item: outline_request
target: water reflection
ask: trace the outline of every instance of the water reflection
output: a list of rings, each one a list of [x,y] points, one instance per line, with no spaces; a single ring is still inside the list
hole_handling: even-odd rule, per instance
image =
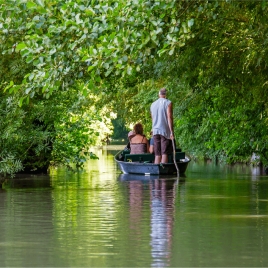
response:
[[[0,256],[2,266],[11,267],[201,267],[268,266],[268,258],[265,250],[268,246],[268,194],[268,177],[255,173],[253,178],[250,167],[235,166],[231,167],[222,166],[204,165],[192,162],[187,170],[187,178],[180,178],[121,174],[112,158],[116,152],[101,149],[95,151],[101,160],[87,162],[85,172],[71,173],[64,169],[55,170],[49,177],[28,177],[6,181],[0,194]]]
[[[148,175],[131,174],[120,174],[118,178],[119,181],[142,181],[144,182],[156,179],[159,179],[159,176],[157,175],[150,175],[146,176]]]
[[[142,219],[143,203],[143,199],[149,189],[149,198],[150,202],[149,204],[151,213],[150,220],[150,224],[151,230],[150,234],[151,240],[150,239],[152,261],[151,266],[154,267],[166,267],[170,265],[172,242],[175,207],[175,201],[178,185],[184,183],[185,179],[180,182],[178,178],[170,177],[146,176],[131,174],[121,174],[118,179],[123,182],[128,182],[130,211],[130,227],[138,236],[142,229],[141,223]]]
[[[151,234],[152,242],[151,240],[153,262],[151,266],[164,267],[169,265],[171,253],[172,235],[173,223],[174,215],[174,208],[175,192],[176,180],[168,180],[163,179],[159,180],[155,180],[150,186],[151,198],[151,208],[152,212],[151,219]]]
[[[251,166],[250,169],[251,167],[252,180],[257,180],[261,177],[259,176],[266,176],[268,175],[265,169],[261,166]]]

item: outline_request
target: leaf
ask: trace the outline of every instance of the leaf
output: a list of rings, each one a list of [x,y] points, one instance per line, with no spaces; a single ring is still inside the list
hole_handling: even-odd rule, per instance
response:
[[[54,48],[52,48],[49,52],[50,55],[54,54],[57,50],[56,50],[55,46]]]
[[[130,75],[131,75],[132,71],[132,67],[129,65],[127,68],[127,74]]]
[[[113,68],[109,68],[105,74],[105,77],[108,77],[113,70]]]
[[[20,51],[21,56],[24,57],[28,55],[29,54],[29,50],[28,49],[24,49]]]
[[[128,56],[126,55],[125,54],[122,58],[123,61],[126,62],[128,61]]]
[[[188,19],[188,27],[190,27],[194,25],[194,19],[190,19],[189,21]]]
[[[39,5],[43,7],[44,7],[44,3],[43,0],[36,0]]]
[[[171,55],[175,54],[174,53],[174,48],[172,48],[169,52],[168,54]]]
[[[37,59],[33,61],[33,65],[36,66],[40,63],[39,60],[40,59]]]
[[[16,47],[16,52],[17,52],[25,48],[26,46],[26,44],[24,43],[19,43]]]
[[[94,65],[90,65],[92,66],[89,66],[87,70],[90,71],[96,67]]]
[[[10,82],[8,86],[4,88],[4,92],[7,92],[5,91],[13,87],[14,83],[15,82],[11,81]]]
[[[88,96],[88,92],[86,88],[84,88],[82,93],[83,95],[83,96],[87,97]]]
[[[33,61],[33,57],[34,56],[30,55],[26,58],[26,63],[31,63]]]
[[[34,2],[30,1],[27,1],[27,8],[32,9],[37,7],[37,6]]]
[[[25,91],[25,94],[28,94],[31,90],[33,88],[29,87],[31,88],[27,88]]]
[[[25,97],[21,97],[19,100],[19,104],[18,102],[19,107],[22,107],[23,102],[24,98]]]

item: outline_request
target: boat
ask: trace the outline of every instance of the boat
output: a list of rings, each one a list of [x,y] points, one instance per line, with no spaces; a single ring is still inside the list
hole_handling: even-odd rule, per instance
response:
[[[125,174],[132,174],[155,175],[170,175],[177,174],[176,166],[173,159],[173,155],[169,155],[169,159],[168,163],[153,164],[155,155],[150,153],[138,154],[130,154],[130,151],[124,150],[118,152],[114,157],[114,158],[118,165],[121,171]],[[179,170],[179,175],[184,174],[186,171],[188,164],[191,160],[187,155],[186,157],[185,152],[181,152],[180,148],[175,150],[177,166]]]

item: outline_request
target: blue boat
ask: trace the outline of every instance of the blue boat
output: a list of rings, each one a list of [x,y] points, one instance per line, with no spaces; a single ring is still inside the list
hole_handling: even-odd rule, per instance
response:
[[[114,158],[118,165],[121,171],[125,174],[133,174],[156,175],[170,175],[177,174],[177,170],[173,159],[173,155],[169,155],[169,159],[168,163],[154,164],[154,154],[147,153],[141,154],[132,154],[128,151],[121,151],[116,154]],[[188,164],[192,160],[184,154],[186,152],[181,152],[178,148],[179,151],[176,151],[176,160],[177,166],[179,170],[179,174],[185,174]]]

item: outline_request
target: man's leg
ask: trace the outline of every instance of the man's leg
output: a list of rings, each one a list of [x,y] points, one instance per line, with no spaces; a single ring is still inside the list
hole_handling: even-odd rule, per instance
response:
[[[161,159],[161,163],[168,163],[168,155],[167,154],[163,154]]]
[[[161,161],[161,156],[156,156],[155,154],[155,159],[154,163],[157,164],[159,164]]]
[[[162,156],[161,163],[168,163],[168,156],[170,153],[170,139],[168,139],[163,136],[161,136],[161,148]]]
[[[161,139],[160,135],[154,135],[153,137],[154,141],[154,145],[155,159],[154,163],[157,164],[159,164],[161,161]]]

